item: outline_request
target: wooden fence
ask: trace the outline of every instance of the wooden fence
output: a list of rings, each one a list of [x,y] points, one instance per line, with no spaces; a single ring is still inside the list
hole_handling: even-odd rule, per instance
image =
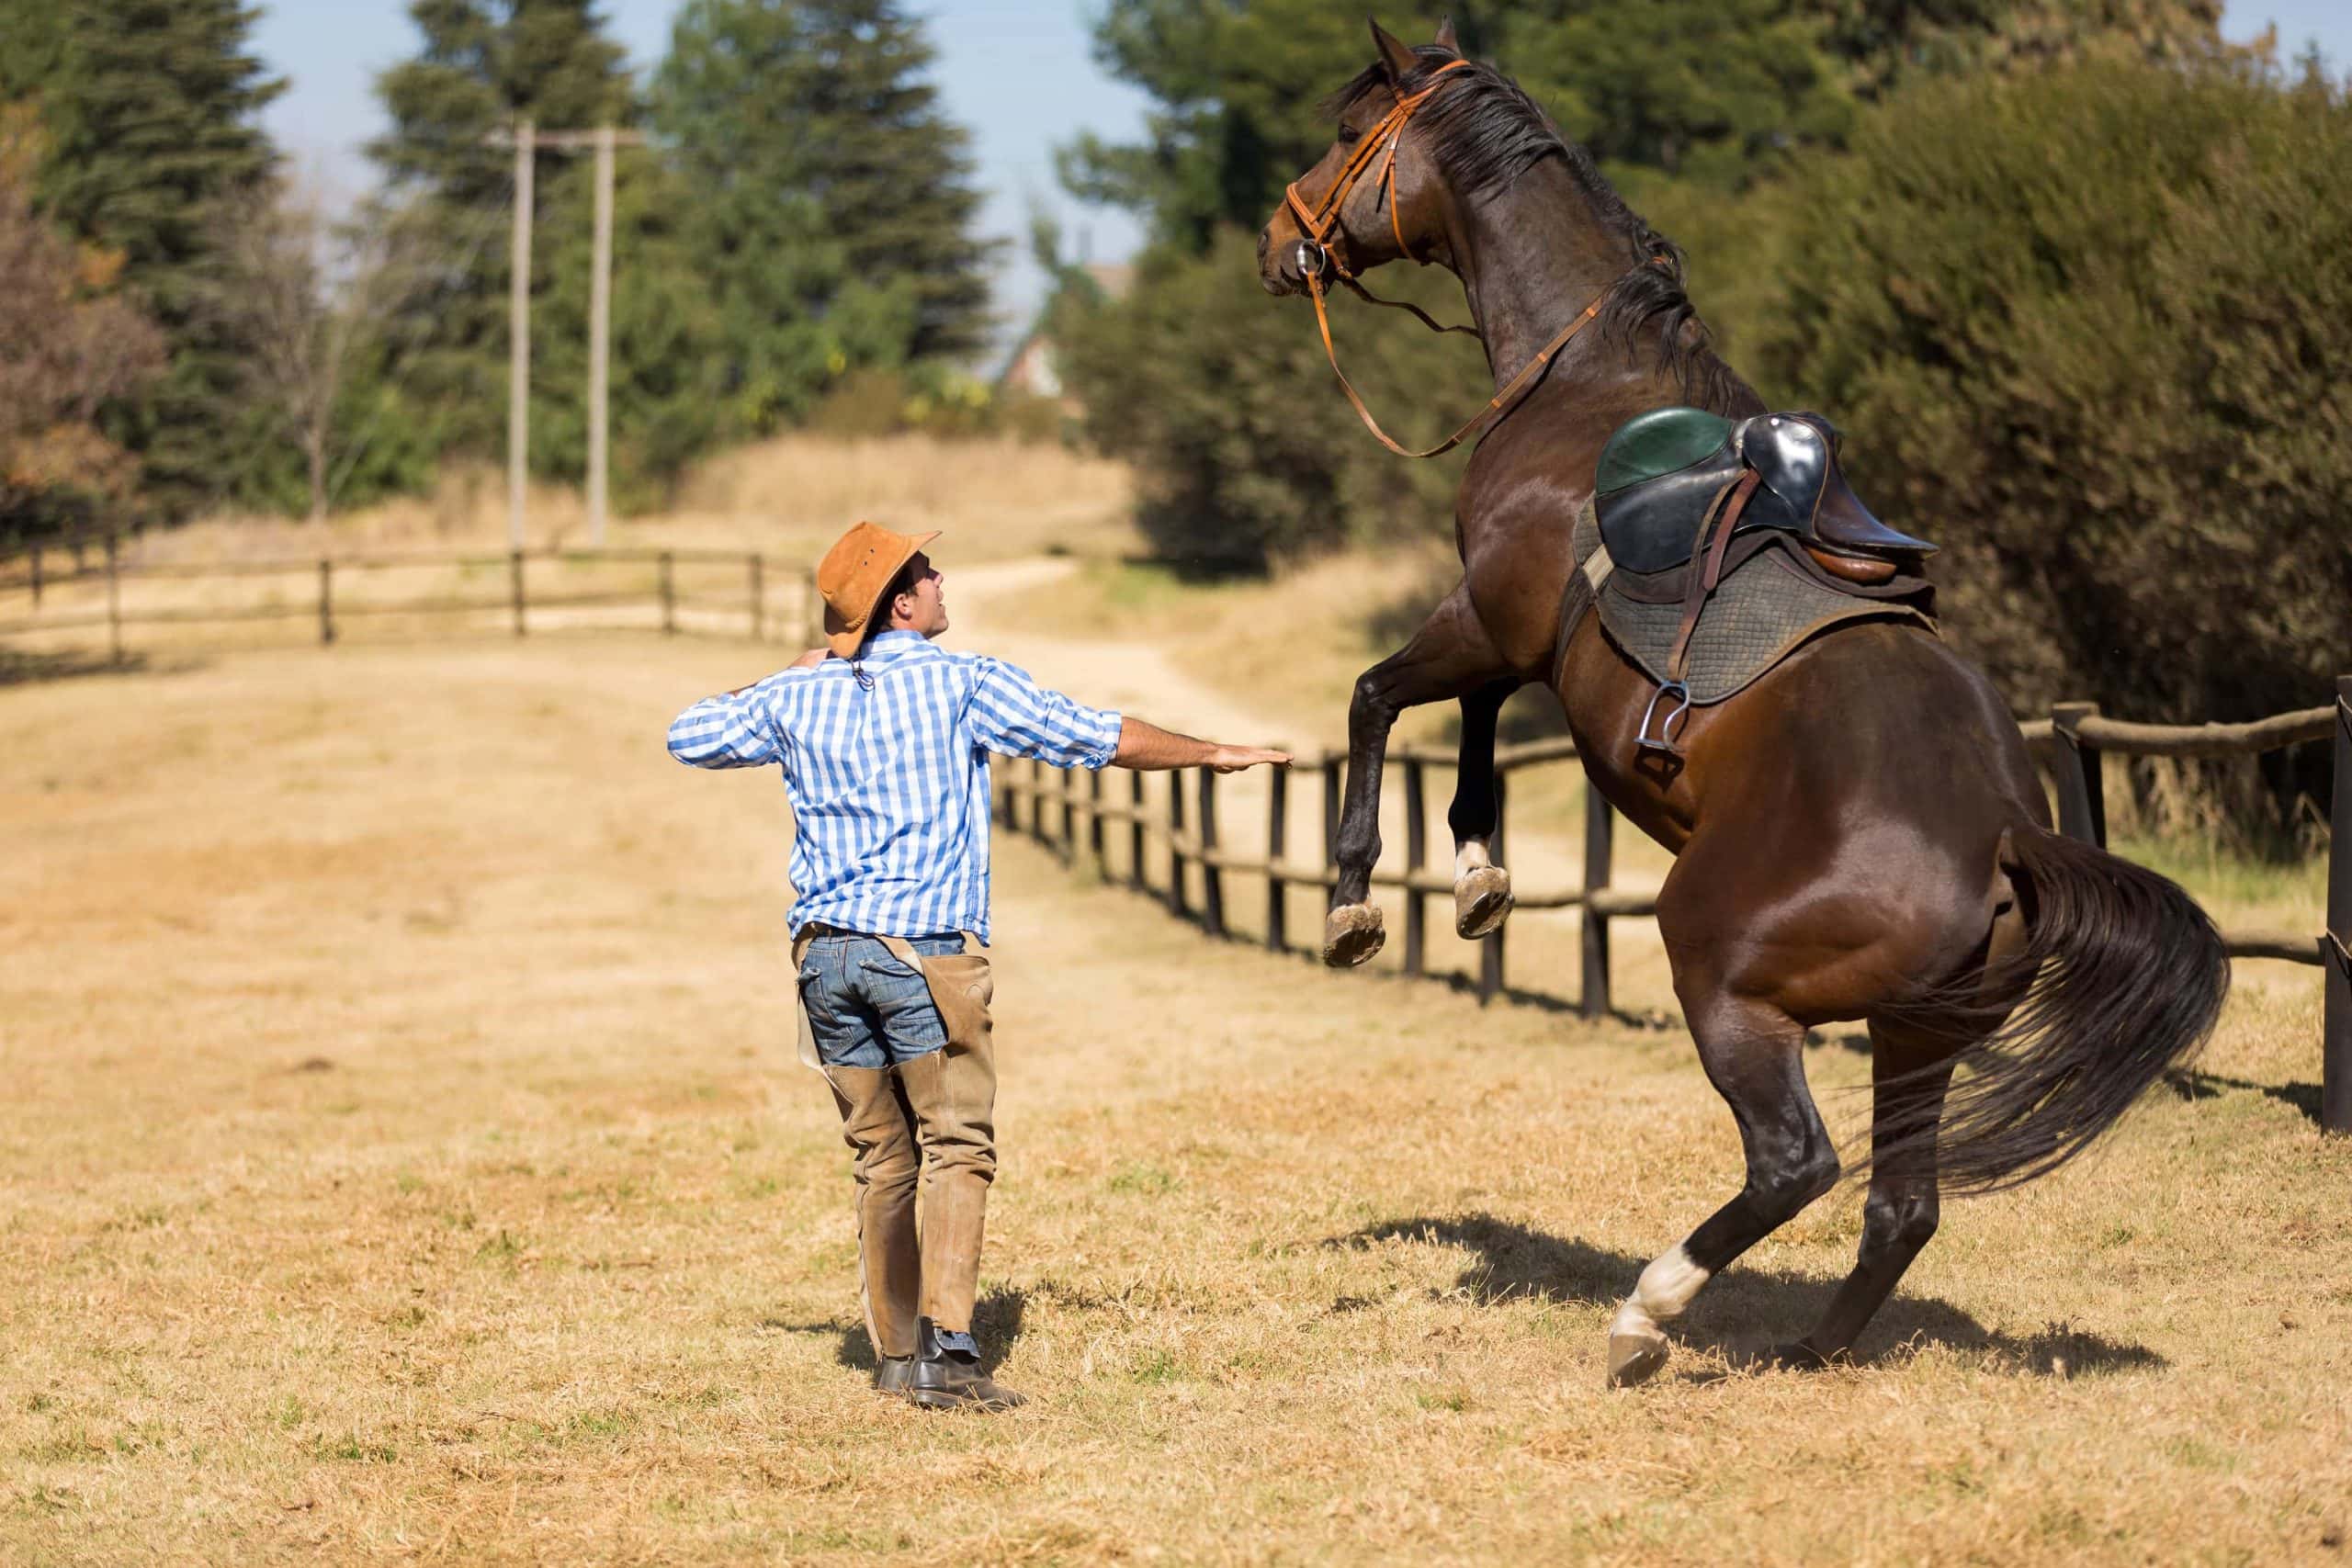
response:
[[[111,658],[125,658],[125,628],[300,620],[314,622],[321,645],[336,643],[346,621],[370,616],[494,616],[518,637],[528,634],[533,612],[570,612],[575,626],[578,611],[643,609],[665,635],[695,629],[681,612],[718,613],[727,631],[765,640],[774,633],[804,648],[821,640],[818,597],[806,567],[779,568],[761,554],[714,550],[516,550],[496,555],[423,552],[211,563],[126,561],[118,536],[107,537],[66,550],[34,548],[0,563],[0,637],[105,630]],[[300,592],[257,603],[205,605],[126,604],[125,591],[145,583],[273,580],[299,581]],[[496,576],[501,593],[404,598],[355,597],[348,591],[354,580],[403,570]],[[650,586],[584,592],[550,587],[546,570],[578,570],[608,567],[653,569]],[[740,571],[732,591],[682,593],[679,568]],[[51,603],[62,589],[77,603],[64,608]],[[94,589],[102,590],[103,608],[85,604]],[[21,611],[10,616],[5,606],[21,594]]]
[[[1148,809],[1143,774],[1130,773],[1126,800],[1110,799],[1103,773],[1061,772],[1032,762],[1000,761],[994,784],[999,819],[1073,860],[1083,850],[1101,867],[1112,831],[1124,833],[1126,882],[1217,938],[1228,937],[1227,874],[1240,874],[1263,882],[1263,944],[1272,951],[1315,951],[1319,931],[1303,946],[1292,942],[1286,915],[1287,888],[1334,886],[1345,756],[1301,755],[1291,768],[1270,773],[1265,857],[1234,853],[1220,843],[1217,773],[1204,769],[1172,775],[1160,810]],[[2157,726],[2108,720],[2091,704],[2058,704],[2050,717],[2020,726],[2054,780],[2061,832],[2105,846],[2106,829],[2099,759],[2104,754],[2206,758],[2253,754],[2335,738],[2325,930],[2316,935],[2246,929],[2222,932],[2230,955],[2320,965],[2324,970],[2322,1125],[2330,1132],[2352,1132],[2352,677],[2339,678],[2335,704],[2240,725]],[[1581,977],[1577,1007],[1589,1019],[1611,1011],[1610,926],[1613,919],[1655,916],[1655,897],[1611,887],[1615,812],[1597,792],[1586,789],[1582,880],[1577,887],[1516,889],[1518,908],[1579,910]],[[1406,746],[1390,750],[1387,766],[1403,777],[1405,825],[1404,865],[1374,870],[1372,886],[1403,891],[1402,968],[1410,977],[1427,975],[1428,900],[1453,896],[1453,876],[1428,865],[1426,772],[1456,763],[1453,750]],[[1510,777],[1518,771],[1573,761],[1573,743],[1560,739],[1497,748],[1498,813],[1492,857],[1505,865]],[[1289,844],[1290,795],[1295,779],[1320,792],[1322,842],[1304,859]],[[1505,927],[1481,941],[1476,991],[1482,1002],[1507,992]],[[1165,886],[1151,888],[1147,867],[1165,863]],[[1194,905],[1187,872],[1196,872],[1201,896]]]

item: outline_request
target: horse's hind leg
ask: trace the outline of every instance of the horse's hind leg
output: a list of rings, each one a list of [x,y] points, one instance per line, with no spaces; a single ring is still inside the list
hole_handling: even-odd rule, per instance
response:
[[[1397,714],[1409,706],[1470,696],[1510,674],[1478,621],[1464,585],[1457,585],[1401,650],[1367,671],[1357,682],[1350,708],[1349,761],[1344,803],[1335,849],[1338,874],[1323,944],[1323,961],[1340,968],[1364,963],[1377,952],[1385,940],[1381,915],[1367,902],[1370,876],[1381,851],[1379,821],[1380,785],[1386,742]]]
[[[1509,871],[1492,862],[1491,852],[1499,817],[1495,761],[1496,728],[1500,707],[1521,683],[1516,677],[1490,683],[1462,699],[1462,727],[1456,791],[1447,817],[1455,843],[1455,891],[1458,934],[1465,940],[1480,940],[1500,927],[1514,904]]]
[[[1616,1387],[1636,1384],[1656,1374],[1667,1360],[1668,1345],[1661,1325],[1680,1314],[1708,1280],[1835,1184],[1840,1165],[1805,1083],[1802,1056],[1804,1030],[1792,1016],[1768,1002],[1719,989],[1702,998],[1683,996],[1704,1069],[1735,1114],[1747,1156],[1746,1185],[1678,1247],[1649,1264],[1610,1326],[1609,1382]]]
[[[1781,1359],[1801,1364],[1822,1364],[1846,1353],[1937,1229],[1939,1205],[1932,1134],[1940,1119],[1953,1066],[1954,1043],[1925,1032],[1872,1020],[1870,1025],[1873,1052],[1874,1100],[1871,1178],[1857,1264],[1838,1290],[1818,1324],[1804,1339],[1781,1350]]]

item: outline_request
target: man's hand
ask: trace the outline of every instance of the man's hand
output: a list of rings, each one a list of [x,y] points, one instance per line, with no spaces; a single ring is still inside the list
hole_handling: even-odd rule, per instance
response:
[[[1259,764],[1287,766],[1293,761],[1290,753],[1274,750],[1217,745],[1207,765],[1219,773],[1233,773]]]

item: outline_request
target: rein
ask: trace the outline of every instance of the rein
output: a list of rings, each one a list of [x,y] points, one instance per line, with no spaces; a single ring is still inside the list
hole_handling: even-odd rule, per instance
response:
[[[1366,428],[1389,451],[1412,460],[1440,457],[1499,421],[1541,376],[1555,356],[1597,313],[1616,285],[1614,281],[1542,348],[1475,416],[1440,444],[1421,451],[1409,450],[1387,435],[1339,366],[1329,321],[1323,276],[1328,272],[1367,303],[1409,311],[1431,331],[1481,336],[1474,327],[1441,325],[1414,304],[1380,299],[1363,287],[1347,263],[1345,235],[1338,231],[1340,209],[1356,183],[1381,159],[1385,164],[1375,182],[1383,186],[1399,254],[1422,262],[1403,235],[1395,188],[1396,155],[1404,129],[1419,107],[1444,85],[1443,78],[1470,62],[1458,59],[1440,67],[1428,85],[1398,101],[1361,142],[1320,202],[1310,209],[1294,180],[1285,189],[1285,204],[1302,231],[1296,258],[1314,304],[1322,343],[1340,386]],[[1662,255],[1641,265],[1666,265]]]

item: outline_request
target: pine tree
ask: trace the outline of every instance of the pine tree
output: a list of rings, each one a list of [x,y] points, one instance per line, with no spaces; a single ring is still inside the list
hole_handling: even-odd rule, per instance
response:
[[[804,411],[828,380],[855,369],[972,354],[986,340],[989,245],[969,232],[980,198],[972,186],[968,134],[945,118],[925,76],[935,55],[918,20],[895,0],[690,0],[675,25],[671,53],[655,80],[654,114],[693,207],[688,224],[723,321],[733,423],[752,431]]]
[[[593,0],[414,0],[410,12],[425,42],[418,55],[384,72],[377,84],[393,129],[369,146],[411,230],[403,248],[436,257],[430,282],[414,291],[387,333],[386,366],[408,418],[432,425],[434,446],[484,456],[503,450],[507,376],[513,152],[495,140],[525,117],[550,129],[584,129],[634,118],[633,91],[620,48],[606,38]],[[578,156],[542,152],[534,164],[536,233],[532,269],[535,298],[550,289],[562,246],[548,238],[588,227],[591,195],[588,172]],[[577,458],[544,448],[535,429],[533,458],[542,471],[577,472]],[[535,402],[580,399],[579,388],[539,387],[535,377]]]
[[[223,498],[247,467],[239,439],[236,366],[245,348],[210,302],[220,274],[216,215],[223,206],[245,199],[272,175],[277,154],[254,118],[283,87],[247,50],[257,8],[228,0],[0,0],[0,98],[37,100],[50,144],[39,188],[47,218],[77,241],[122,254],[124,284],[162,326],[169,359],[167,373],[143,391],[111,405],[104,421],[110,434],[141,457],[147,502],[164,515],[181,514]]]

